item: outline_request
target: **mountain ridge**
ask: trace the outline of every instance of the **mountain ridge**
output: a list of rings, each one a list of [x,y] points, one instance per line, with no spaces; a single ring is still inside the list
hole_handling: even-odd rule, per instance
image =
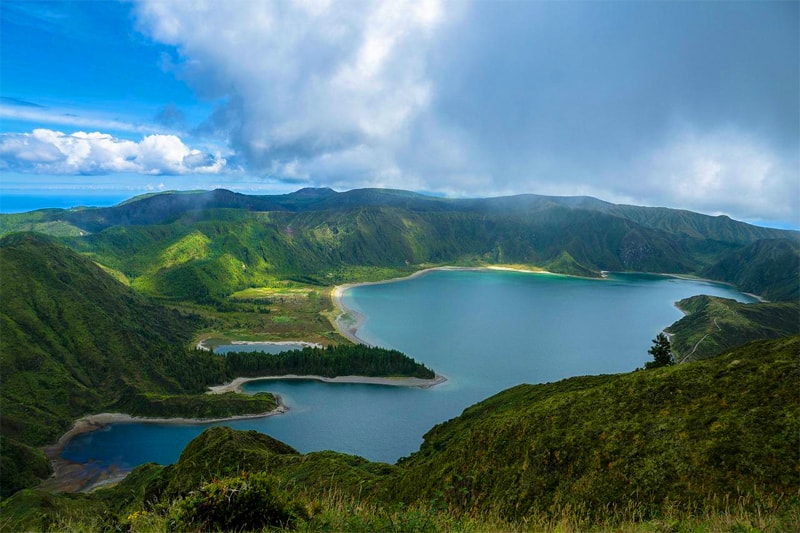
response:
[[[343,192],[309,188],[283,195],[251,196],[224,190],[149,195],[109,208],[40,211],[26,215],[0,216],[0,233],[22,228],[57,233],[63,243],[126,276],[137,290],[157,296],[204,301],[225,297],[235,291],[266,284],[275,279],[300,279],[323,286],[361,280],[351,273],[367,268],[392,269],[401,275],[429,265],[519,264],[565,274],[598,277],[604,270],[698,275],[734,284],[769,299],[786,300],[797,297],[800,266],[800,232],[754,226],[725,217],[713,217],[683,210],[617,205],[590,197],[555,197],[530,194],[481,199],[440,198],[402,190],[359,189]],[[780,265],[766,261],[753,268],[754,259],[770,248],[782,255]]]

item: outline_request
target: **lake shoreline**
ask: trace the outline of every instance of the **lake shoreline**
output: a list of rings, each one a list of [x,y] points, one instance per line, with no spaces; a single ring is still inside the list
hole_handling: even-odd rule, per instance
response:
[[[692,281],[699,281],[722,285],[730,287],[741,293],[754,299],[759,303],[769,303],[769,301],[761,296],[754,293],[745,292],[740,289],[733,283],[717,280],[689,275],[684,274],[664,273],[653,273],[651,274],[662,276],[678,279]]]
[[[61,454],[71,439],[80,434],[101,429],[113,423],[145,423],[170,425],[195,424],[204,424],[244,418],[259,418],[281,413],[273,412],[214,419],[167,418],[144,418],[116,413],[105,413],[84,417],[76,421],[72,429],[63,435],[56,444],[42,448],[53,464],[55,474],[40,487],[50,490],[84,491],[118,481],[128,473],[120,470],[108,469],[98,477],[98,467],[90,463],[76,464],[62,458]],[[349,321],[358,313],[344,306],[343,297],[345,290],[357,286],[396,282],[416,278],[434,270],[455,271],[504,271],[530,273],[553,274],[545,271],[499,266],[477,267],[451,267],[430,268],[417,271],[408,276],[381,281],[341,285],[333,288],[330,294],[336,311],[340,312],[335,324],[339,333],[357,343],[365,343],[357,335],[359,327],[363,325],[364,318],[356,316],[354,324],[343,324],[342,315],[349,313]],[[383,385],[396,385],[426,388],[443,382],[446,378],[437,375],[436,379],[402,384],[402,378],[369,378],[358,376],[342,376],[338,378],[325,378],[321,376],[293,376],[267,376],[235,380],[230,383],[211,387],[212,391],[225,392],[224,388],[228,386],[232,390],[241,390],[241,386],[250,381],[302,379],[333,383],[365,383]],[[735,287],[721,282],[674,274],[650,273],[654,275],[694,281],[706,281],[710,283]],[[302,341],[271,341],[275,343],[297,343]],[[242,344],[251,344],[259,341],[237,341]],[[348,329],[351,336],[342,333]],[[554,276],[577,277],[559,274]],[[604,277],[609,273],[603,271]],[[590,278],[599,280],[603,278]]]
[[[438,375],[434,378],[430,379],[411,377],[377,377],[352,375],[346,376],[327,377],[316,375],[297,375],[292,374],[279,376],[243,377],[237,378],[226,384],[209,387],[211,394],[222,394],[232,392],[241,393],[243,385],[250,382],[261,381],[299,380],[314,381],[333,384],[362,384],[392,386],[414,387],[427,389],[447,381],[444,376]]]
[[[100,430],[110,425],[134,423],[168,425],[201,425],[213,423],[269,417],[286,413],[289,409],[278,394],[272,393],[279,405],[269,412],[214,418],[159,417],[147,417],[135,416],[123,413],[100,413],[84,416],[75,421],[72,428],[63,434],[56,443],[40,447],[53,467],[53,474],[38,487],[53,492],[88,492],[102,486],[111,486],[121,481],[129,474],[131,470],[114,467],[108,470],[100,469],[90,463],[77,463],[64,458],[62,454],[69,442],[78,435]],[[432,379],[409,377],[338,376],[333,378],[315,375],[286,375],[278,376],[241,377],[225,384],[209,387],[207,394],[223,394],[231,392],[242,393],[242,386],[247,383],[257,381],[310,380],[333,384],[361,384],[412,387],[427,389],[447,381],[444,376],[437,375]],[[242,340],[240,344],[249,343]]]
[[[462,271],[483,272],[500,271],[561,276],[567,275],[541,270],[537,270],[498,265],[498,266],[465,267],[455,266],[445,266],[431,267],[416,271],[407,276],[377,281],[353,283],[348,283],[335,286],[330,292],[332,303],[335,309],[335,317],[332,322],[338,333],[355,344],[371,345],[358,336],[357,332],[363,325],[367,319],[361,313],[347,307],[343,301],[344,292],[355,287],[399,282],[412,280],[434,271]]]
[[[131,471],[122,469],[113,469],[108,472],[102,472],[89,463],[75,463],[64,458],[62,454],[69,442],[78,435],[100,430],[112,424],[140,423],[147,424],[178,425],[200,425],[223,421],[264,418],[285,413],[290,409],[283,403],[281,395],[273,394],[279,404],[276,408],[268,412],[217,418],[205,418],[165,417],[155,418],[135,416],[123,413],[101,413],[84,416],[75,421],[72,428],[62,435],[56,443],[40,447],[53,466],[53,474],[38,487],[55,492],[86,492],[101,486],[107,486],[121,481]]]

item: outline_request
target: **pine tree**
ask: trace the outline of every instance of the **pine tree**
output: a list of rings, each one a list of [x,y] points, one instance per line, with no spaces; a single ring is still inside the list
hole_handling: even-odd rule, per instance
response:
[[[645,364],[645,369],[657,368],[665,366],[673,365],[675,361],[671,351],[671,346],[668,337],[663,333],[659,333],[653,341],[653,345],[648,351],[654,360]]]

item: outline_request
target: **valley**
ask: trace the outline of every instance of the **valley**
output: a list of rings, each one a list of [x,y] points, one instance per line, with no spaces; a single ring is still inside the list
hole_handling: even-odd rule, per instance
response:
[[[337,193],[328,189],[307,189],[283,196],[249,196],[223,191],[147,195],[110,208],[42,211],[0,216],[2,293],[2,390],[3,518],[22,527],[29,520],[80,520],[78,510],[98,509],[136,531],[134,513],[164,511],[204,480],[176,478],[187,453],[213,453],[223,440],[245,443],[246,461],[236,446],[221,454],[213,475],[233,479],[260,464],[276,466],[274,485],[304,509],[334,505],[319,483],[331,472],[341,493],[381,517],[398,502],[437,502],[425,520],[472,520],[509,529],[569,507],[572,524],[610,523],[601,509],[617,508],[616,520],[657,520],[674,501],[680,520],[691,520],[691,510],[734,512],[710,494],[736,494],[747,517],[763,503],[781,524],[794,523],[797,506],[757,500],[762,493],[791,494],[800,473],[791,438],[797,424],[796,371],[787,363],[798,350],[800,254],[797,232],[770,229],[684,211],[616,205],[591,198],[525,196],[455,201],[394,190],[368,189]],[[137,466],[152,459],[103,458],[98,448],[86,449],[92,460],[133,471],[118,488],[83,496],[55,495],[34,487],[50,470],[40,447],[55,442],[78,418],[110,412],[153,418],[227,419],[213,424],[238,428],[220,441],[221,427],[193,426],[164,457],[176,467]],[[360,384],[252,381],[225,395],[205,395],[209,388],[241,378],[319,375],[340,383],[346,375],[432,379],[436,373],[448,380],[430,390]],[[318,345],[284,355],[216,354],[205,349],[237,342],[303,342]],[[641,372],[651,337],[667,327],[679,366]],[[228,419],[269,413],[279,405],[275,393],[288,402],[288,413],[277,417]],[[130,448],[148,448],[136,441],[137,425],[126,423]],[[774,420],[760,430],[763,448],[755,452],[756,420]],[[324,512],[296,516],[314,530]],[[598,419],[580,421],[569,413],[588,412],[593,405]],[[351,435],[366,448],[326,437],[335,434]],[[753,419],[753,408],[763,399],[765,412]],[[492,449],[497,465],[482,456],[481,449]],[[754,293],[769,301],[758,303],[738,291]],[[352,427],[383,437],[372,442]],[[666,442],[684,443],[666,453]],[[121,495],[135,485],[136,497]],[[690,279],[662,277],[662,271]]]

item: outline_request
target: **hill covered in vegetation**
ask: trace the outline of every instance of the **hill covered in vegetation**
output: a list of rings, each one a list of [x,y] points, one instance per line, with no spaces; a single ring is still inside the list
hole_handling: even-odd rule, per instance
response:
[[[326,285],[404,274],[428,264],[521,264],[567,274],[598,277],[602,270],[696,274],[731,283],[774,300],[791,299],[796,292],[800,253],[797,232],[757,227],[723,217],[713,217],[680,210],[617,205],[586,197],[553,197],[530,195],[482,199],[443,199],[397,190],[363,189],[338,193],[329,189],[304,189],[288,195],[250,196],[223,190],[145,195],[109,208],[37,211],[29,214],[0,216],[0,232],[31,229],[59,234],[65,244],[120,273],[140,292],[179,300],[212,301],[249,287],[263,286],[279,278]],[[781,256],[780,265],[760,264],[743,273],[735,265],[750,263],[770,249]]]
[[[800,301],[800,252],[800,243],[796,239],[765,239],[756,241],[743,248],[732,251],[722,257],[719,261],[703,270],[702,275],[734,284],[742,291],[756,293],[771,301]]]
[[[394,488],[399,499],[431,498],[443,490],[449,504],[459,509],[491,511],[516,519],[555,508],[583,509],[587,514],[601,514],[607,509],[622,509],[635,501],[644,517],[657,515],[670,505],[691,509],[693,505],[718,505],[724,496],[760,498],[770,494],[795,494],[800,480],[800,464],[796,442],[800,424],[800,371],[797,365],[800,337],[752,343],[710,360],[621,375],[581,377],[543,385],[519,385],[467,409],[460,417],[439,425],[426,434],[421,450],[398,464],[402,471]]]
[[[675,305],[687,315],[670,326],[666,331],[671,334],[671,344],[677,363],[708,358],[740,345],[754,340],[775,338],[800,334],[800,300],[770,303],[741,303],[734,300],[705,295],[698,295],[678,301]]]
[[[391,466],[332,452],[301,454],[266,435],[212,427],[190,443],[174,466],[140,466],[118,487],[85,495],[51,495],[32,490],[21,491],[1,505],[6,522],[17,527],[43,526],[97,529],[113,527],[144,531],[173,527],[203,529],[248,527],[331,531],[524,530],[560,527],[575,530],[633,528],[727,530],[794,530],[800,525],[797,488],[800,483],[800,460],[795,442],[800,426],[797,356],[800,336],[748,344],[711,360],[628,374],[573,378],[545,385],[519,385],[466,409],[461,416],[429,430],[419,451]]]
[[[2,496],[7,496],[49,474],[49,466],[36,446],[51,443],[70,428],[77,417],[98,412],[124,412],[132,415],[164,417],[216,418],[248,413],[266,413],[278,405],[271,394],[206,396],[207,386],[222,384],[246,371],[220,355],[185,347],[203,322],[200,318],[168,309],[123,285],[90,260],[55,242],[52,238],[32,233],[13,234],[0,240],[0,376],[0,429],[2,436]],[[303,362],[313,356],[314,368],[329,374],[414,375],[432,372],[400,353],[366,347],[343,348],[293,356],[290,370],[299,371],[312,366]],[[252,354],[246,360],[263,375],[281,372],[258,362],[279,360],[269,356]]]

